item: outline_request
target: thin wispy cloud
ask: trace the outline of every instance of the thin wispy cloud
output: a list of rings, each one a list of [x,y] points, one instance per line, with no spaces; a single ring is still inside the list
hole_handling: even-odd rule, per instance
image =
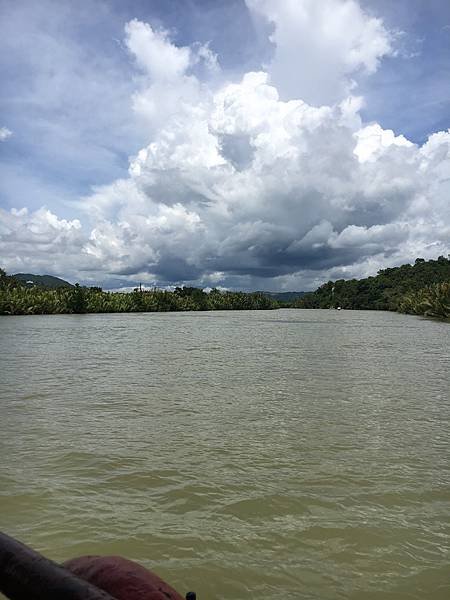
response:
[[[5,127],[0,127],[0,141],[4,141],[10,137],[12,135],[12,131]]]

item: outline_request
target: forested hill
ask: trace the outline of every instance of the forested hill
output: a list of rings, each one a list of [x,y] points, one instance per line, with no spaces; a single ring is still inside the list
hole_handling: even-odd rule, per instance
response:
[[[405,298],[436,284],[444,282],[450,282],[450,254],[448,258],[441,256],[436,260],[427,261],[417,258],[414,265],[406,264],[399,267],[380,270],[376,276],[360,279],[330,281],[322,285],[315,291],[305,295],[293,304],[298,308],[335,308],[339,306],[348,309],[399,310]]]
[[[39,275],[24,273],[18,273],[13,275],[14,279],[18,280],[21,284],[27,287],[35,287],[50,289],[57,289],[63,287],[74,287],[70,283],[60,278],[54,276],[46,275]]]

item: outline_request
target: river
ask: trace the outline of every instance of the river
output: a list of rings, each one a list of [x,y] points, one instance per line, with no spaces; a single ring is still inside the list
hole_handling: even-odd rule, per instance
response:
[[[450,597],[450,325],[383,311],[284,310],[261,311],[0,317],[1,362],[0,369],[0,528],[58,561],[82,554],[120,554],[152,568],[183,594],[193,588],[201,600],[280,599],[337,600],[439,600]]]

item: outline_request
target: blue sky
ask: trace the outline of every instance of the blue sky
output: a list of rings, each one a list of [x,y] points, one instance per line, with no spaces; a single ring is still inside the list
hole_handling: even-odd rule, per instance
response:
[[[447,0],[323,0],[319,7],[310,0],[207,0],[11,1],[0,1],[1,132],[0,251],[8,271],[50,272],[78,280],[116,286],[143,280],[150,285],[196,284],[251,289],[305,289],[333,276],[362,276],[390,264],[449,251],[448,208],[445,199],[449,151],[446,131],[450,126],[450,4]],[[287,130],[279,123],[288,102],[303,102],[312,107],[308,115],[297,105]],[[268,80],[246,78],[253,83],[242,84],[245,73],[266,72]],[[351,141],[372,145],[369,153],[356,153]],[[163,72],[170,57],[178,61],[170,77]],[[338,107],[351,96],[351,118]],[[245,113],[229,109],[232,101],[245,105]],[[444,132],[431,146],[425,144],[430,134]],[[327,183],[315,169],[322,159]],[[252,101],[262,117],[255,127]],[[348,172],[343,172],[340,157],[348,155]],[[303,147],[318,161],[305,162]],[[269,98],[272,89],[279,95],[276,105]],[[203,147],[203,160],[190,160]],[[297,220],[295,227],[289,220],[290,210]],[[197,133],[185,139],[190,127]]]
[[[379,0],[365,3],[367,7],[383,18],[389,28],[399,31],[398,44],[398,55],[385,60],[376,74],[367,80],[363,88],[367,99],[367,108],[364,112],[365,119],[378,121],[384,128],[390,128],[416,142],[423,143],[430,133],[446,129],[450,126],[450,88],[448,83],[450,74],[450,3],[445,0],[412,0],[402,1]]]
[[[1,37],[1,111],[3,123],[15,134],[2,148],[3,182],[1,197],[2,206],[11,207],[21,206],[26,197],[26,207],[37,208],[43,203],[66,216],[73,216],[77,212],[67,203],[90,191],[91,186],[106,183],[127,173],[129,157],[148,141],[130,110],[134,74],[130,59],[122,43],[125,23],[135,18],[172,31],[174,42],[182,46],[197,42],[210,42],[224,69],[239,73],[259,68],[263,58],[269,56],[270,46],[255,28],[244,2],[233,0],[222,2],[183,0],[163,1],[67,1],[57,2],[26,0],[20,3],[2,2],[2,20],[4,31]],[[87,67],[85,82],[81,72]]]

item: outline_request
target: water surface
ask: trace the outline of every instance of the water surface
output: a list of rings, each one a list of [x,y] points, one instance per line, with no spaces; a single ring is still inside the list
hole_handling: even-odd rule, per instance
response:
[[[263,599],[438,600],[450,597],[450,325],[409,316],[379,312],[282,310],[237,312],[1,317],[0,424],[0,527],[58,561],[81,554],[121,554],[153,569],[181,592],[196,589],[199,600],[259,598]]]

